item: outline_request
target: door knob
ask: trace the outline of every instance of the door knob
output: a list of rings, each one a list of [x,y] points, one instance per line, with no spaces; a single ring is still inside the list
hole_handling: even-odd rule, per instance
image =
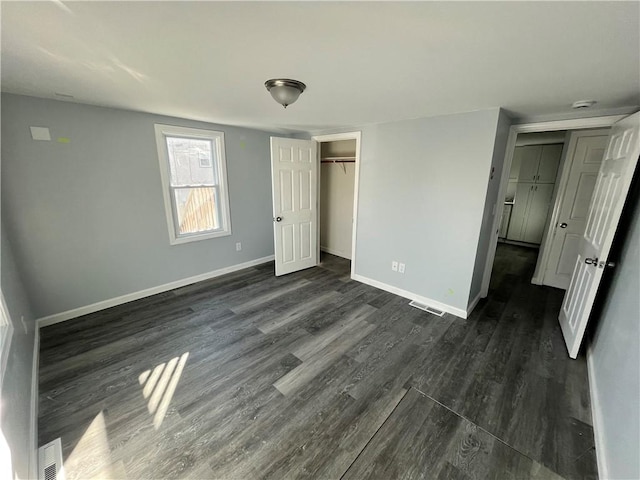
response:
[[[585,263],[589,265],[597,265],[598,263],[598,259],[597,257],[595,258],[585,258]]]
[[[563,229],[567,227],[569,225],[566,223],[561,223],[560,226],[560,228],[564,228]]]
[[[282,217],[278,216],[273,219],[277,222],[281,222],[282,221]]]

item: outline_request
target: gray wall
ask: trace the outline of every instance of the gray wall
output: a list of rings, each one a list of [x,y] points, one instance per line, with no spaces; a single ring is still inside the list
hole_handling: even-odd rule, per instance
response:
[[[355,131],[362,131],[356,258],[356,273],[363,276],[466,311],[483,216],[489,174],[494,152],[500,109],[487,110],[312,133],[321,134]],[[406,264],[406,274],[395,273],[390,269],[393,259]]]
[[[630,225],[619,258],[619,265],[615,268],[609,289],[599,316],[595,334],[590,346],[590,374],[597,390],[592,401],[599,408],[601,421],[599,433],[604,457],[607,461],[609,479],[640,479],[640,393],[640,213],[639,196],[636,191],[632,204]]]
[[[14,327],[6,370],[2,384],[1,398],[2,404],[0,426],[12,453],[13,478],[29,478],[30,452],[34,452],[36,446],[30,443],[37,440],[31,437],[32,428],[31,421],[31,394],[35,320],[15,264],[10,243],[6,237],[4,228],[1,229],[0,248],[1,253],[0,264],[1,274],[0,278],[1,286]],[[24,324],[20,321],[24,316]]]
[[[2,105],[3,200],[6,204],[4,221],[16,249],[16,255],[37,316],[54,314],[220,268],[273,254],[268,133],[111,109],[4,94]],[[356,270],[358,274],[465,311],[468,305],[486,201],[487,183],[494,154],[500,109],[480,111],[361,127],[362,137]],[[219,129],[225,132],[230,189],[233,236],[174,246],[169,246],[153,127],[155,122]],[[29,126],[46,126],[51,129],[53,142],[31,141]],[[406,274],[391,272],[392,259],[406,264]],[[57,137],[70,137],[70,143],[56,143]],[[235,253],[236,241],[244,243],[242,252]]]
[[[497,208],[497,201],[504,201],[498,197],[503,168],[506,147],[511,123],[511,119],[501,109],[499,117],[493,152],[491,168],[493,168],[493,179],[489,174],[486,179],[488,183],[480,237],[478,243],[473,275],[469,298],[470,303],[480,294],[493,230],[494,214]]]
[[[148,114],[12,95],[2,95],[2,191],[4,212],[3,221],[15,248],[15,254],[37,317],[50,315],[273,254],[269,133],[241,128],[216,125]],[[154,123],[213,129],[225,132],[231,214],[232,236],[171,246],[169,241],[154,133]],[[32,141],[29,126],[50,127],[52,142]],[[235,242],[242,242],[242,252],[235,252]],[[69,137],[70,143],[57,143],[59,137]]]

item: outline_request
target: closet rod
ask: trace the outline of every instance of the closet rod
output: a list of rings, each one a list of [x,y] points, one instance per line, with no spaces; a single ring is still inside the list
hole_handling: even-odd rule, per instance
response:
[[[321,163],[355,163],[355,160],[321,160]]]

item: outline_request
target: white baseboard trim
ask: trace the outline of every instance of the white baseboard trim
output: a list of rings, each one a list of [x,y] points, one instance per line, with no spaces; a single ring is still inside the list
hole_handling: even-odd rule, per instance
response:
[[[400,288],[383,283],[358,274],[353,274],[351,278],[362,283],[375,287],[411,300],[415,300],[423,304],[425,304],[435,309],[443,311],[464,319],[467,319],[467,311],[456,307],[451,306],[429,298],[418,295]]]
[[[472,312],[480,300],[483,296],[481,291],[471,302],[467,308],[466,317],[464,318],[468,318],[468,317]]]
[[[178,288],[195,283],[213,278],[254,266],[266,263],[274,260],[275,256],[271,255],[246,262],[190,277],[131,293],[102,301],[96,303],[40,318],[36,323],[40,328],[48,326],[75,318],[146,297]]]
[[[30,407],[30,433],[29,478],[35,479],[38,478],[38,409],[39,387],[39,356],[40,334],[38,326],[36,322],[34,336],[34,346],[32,364],[32,379]]]
[[[350,259],[350,254],[327,247],[320,246],[320,250],[327,253],[344,258],[349,259]]]
[[[587,368],[589,385],[594,436],[598,473],[599,479],[608,479],[609,475],[608,462],[606,456],[606,451],[604,443],[602,423],[602,416],[599,399],[598,392],[593,370],[594,370],[593,357],[591,345],[587,347]]]

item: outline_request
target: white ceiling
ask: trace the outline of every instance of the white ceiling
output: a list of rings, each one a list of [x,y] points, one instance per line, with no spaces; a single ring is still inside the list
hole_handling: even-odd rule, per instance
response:
[[[315,130],[331,126],[355,125],[437,115],[502,106],[517,117],[536,118],[569,114],[574,100],[595,99],[602,112],[640,105],[640,2],[580,2],[411,2],[403,3],[255,2],[66,2],[2,2],[2,91],[56,99],[56,93],[74,95],[73,101],[265,129]],[[287,111],[272,100],[262,83],[272,77],[294,78],[307,83],[307,91]]]

